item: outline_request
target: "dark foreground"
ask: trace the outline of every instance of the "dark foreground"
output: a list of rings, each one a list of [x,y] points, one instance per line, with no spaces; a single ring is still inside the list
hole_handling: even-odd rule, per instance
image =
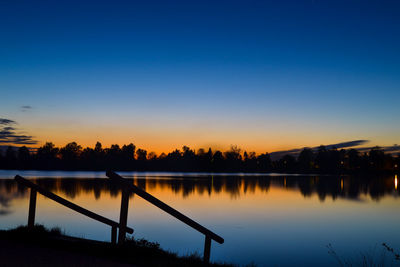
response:
[[[25,227],[20,227],[16,229],[5,231],[0,231],[0,252],[1,266],[205,266],[201,258],[196,255],[192,255],[184,257],[179,257],[174,253],[165,251],[159,248],[158,244],[142,240],[128,240],[124,246],[116,246],[109,243],[89,240],[62,235],[59,230],[48,230],[41,226],[37,226],[33,229],[29,229]],[[213,264],[208,266],[232,266],[227,264]]]

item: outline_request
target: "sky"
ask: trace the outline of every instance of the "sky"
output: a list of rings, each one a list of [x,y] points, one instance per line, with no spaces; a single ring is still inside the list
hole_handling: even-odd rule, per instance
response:
[[[266,152],[358,140],[369,140],[370,145],[391,145],[400,143],[399,103],[400,91],[400,1],[206,1],[0,1],[0,118],[11,122],[0,123],[3,133],[0,144],[5,144],[5,135],[24,136],[34,142],[29,146],[40,146],[49,140],[59,146],[75,141],[84,146],[93,146],[98,140],[104,145],[133,143],[139,147],[159,153],[183,147],[226,149],[235,144],[247,151]]]

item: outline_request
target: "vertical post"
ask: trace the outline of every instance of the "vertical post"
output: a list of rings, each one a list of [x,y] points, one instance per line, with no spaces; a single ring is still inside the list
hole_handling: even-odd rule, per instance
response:
[[[124,188],[122,190],[121,206],[120,215],[120,222],[119,220],[120,226],[118,238],[118,244],[122,244],[125,240],[126,236],[127,216],[128,214],[129,194],[128,190]]]
[[[115,245],[117,241],[117,228],[116,226],[112,226],[111,231],[111,243]]]
[[[28,222],[28,226],[29,228],[33,228],[35,223],[35,214],[36,206],[37,192],[35,189],[31,188],[30,191],[30,196],[29,209]]]
[[[205,239],[204,252],[204,263],[208,264],[210,259],[211,242],[211,238],[207,235],[205,235]]]

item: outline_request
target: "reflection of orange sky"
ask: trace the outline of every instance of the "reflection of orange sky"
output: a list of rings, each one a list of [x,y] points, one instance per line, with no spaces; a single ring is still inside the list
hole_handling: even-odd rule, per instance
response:
[[[171,187],[158,185],[145,188],[148,192],[184,214],[201,223],[211,220],[215,222],[227,220],[240,220],[247,217],[274,220],[280,220],[286,218],[306,218],[310,216],[334,216],[329,212],[339,209],[350,216],[353,212],[369,208],[369,205],[363,205],[363,201],[371,202],[371,198],[366,195],[361,196],[361,201],[350,201],[338,199],[334,200],[328,198],[322,203],[316,194],[309,197],[304,197],[296,190],[272,186],[266,191],[255,186],[254,191],[245,193],[243,185],[238,192],[238,198],[225,190],[217,193],[212,191],[210,197],[207,191],[200,192],[197,188],[190,195],[183,197],[181,193],[177,194],[171,191]],[[100,198],[96,200],[93,192],[82,191],[72,199],[60,191],[55,191],[60,195],[83,207],[118,222],[121,195],[113,196],[107,191],[102,191]],[[95,222],[90,219],[58,204],[38,194],[37,211],[37,222],[52,225],[46,218],[56,218],[63,221],[67,226],[69,221],[81,221],[86,224]],[[137,221],[155,221],[159,220],[178,221],[139,197],[135,196],[130,198],[128,225],[134,228]],[[381,199],[380,203],[386,205],[379,205],[380,213],[397,207],[397,200],[389,196]],[[21,206],[23,213],[27,214],[29,197],[18,200],[13,205]],[[108,226],[104,225],[104,231],[109,231]],[[62,229],[64,225],[59,225]]]
[[[216,217],[233,216],[243,216],[247,213],[252,213],[258,211],[260,206],[270,206],[273,204],[273,209],[279,209],[281,207],[292,208],[294,213],[300,207],[289,205],[289,203],[304,203],[304,198],[298,191],[281,188],[272,187],[268,192],[257,187],[255,187],[253,191],[245,193],[243,183],[237,195],[233,195],[225,190],[218,192],[212,191],[210,197],[207,190],[199,191],[197,186],[190,195],[183,197],[181,193],[176,194],[172,192],[170,187],[160,184],[155,184],[155,186],[147,186],[146,191],[181,212],[190,217],[195,215],[199,218],[206,218],[211,215]],[[55,193],[71,201],[76,204],[114,220],[118,221],[121,197],[120,193],[116,196],[111,196],[108,191],[102,191],[100,198],[96,200],[93,192],[80,191],[73,199],[58,189]],[[129,207],[131,219],[140,218],[152,220],[164,213],[156,207],[137,196],[130,197]],[[72,215],[76,212],[64,207],[57,203],[39,195],[37,204],[38,219],[41,216],[54,216],[61,213],[65,216]],[[312,202],[319,202],[318,197],[313,195]],[[249,193],[250,197],[243,197]],[[167,218],[171,215],[165,214]]]
[[[199,190],[199,187],[195,187],[189,195],[182,196],[182,192],[177,193],[173,192],[170,186],[158,183],[146,186],[146,191],[176,209],[190,217],[192,215],[203,217],[212,216],[243,216],[250,213],[253,214],[268,207],[268,211],[276,215],[281,216],[281,209],[290,213],[298,213],[301,209],[304,216],[304,210],[309,210],[312,214],[315,210],[326,208],[332,205],[341,206],[346,209],[356,206],[365,201],[373,201],[368,195],[360,195],[360,201],[350,202],[346,200],[326,198],[322,204],[316,193],[311,196],[305,197],[295,188],[284,188],[272,185],[268,190],[264,190],[257,186],[249,190],[245,191],[243,182],[236,194],[223,190],[216,193],[213,189],[210,194],[207,190]],[[99,199],[96,199],[93,191],[89,192],[81,190],[72,198],[60,190],[56,190],[55,193],[85,208],[114,220],[118,221],[121,197],[120,193],[115,196],[111,196],[109,191],[102,190]],[[146,217],[149,219],[157,217],[161,213],[165,213],[136,195],[130,198],[129,208],[131,218],[139,217],[142,218]],[[74,212],[40,195],[38,199],[38,211],[43,215],[48,215],[60,213],[60,208],[63,212],[73,214]],[[389,201],[395,204],[396,200],[389,197],[384,197],[381,201]]]
[[[341,220],[352,216],[356,213],[370,214],[372,209],[375,214],[380,214],[387,217],[388,212],[396,216],[398,201],[395,195],[389,193],[381,197],[378,202],[370,196],[367,191],[361,192],[357,199],[339,198],[333,198],[327,195],[322,202],[317,193],[304,196],[297,186],[285,187],[284,181],[273,180],[266,186],[262,186],[258,183],[247,183],[243,181],[234,184],[222,183],[220,187],[200,182],[193,187],[191,183],[185,187],[179,183],[164,183],[165,179],[148,179],[145,184],[142,179],[135,179],[134,183],[138,185],[146,185],[145,190],[167,204],[201,224],[220,233],[221,225],[233,223],[241,226],[245,222],[249,228],[252,223],[279,222],[297,220],[309,223],[311,217],[316,223],[323,218],[329,218],[333,220]],[[121,193],[110,189],[106,183],[87,184],[83,183],[62,183],[62,179],[57,179],[51,186],[51,191],[85,208],[115,221],[119,220]],[[48,227],[58,226],[62,229],[69,229],[74,235],[84,237],[93,234],[90,229],[94,225],[104,233],[104,238],[109,238],[110,227],[71,210],[39,194],[38,195],[35,221]],[[154,228],[161,224],[174,224],[191,229],[181,222],[134,194],[130,199],[129,206],[128,225],[135,229],[135,235],[143,236],[147,231],[143,225],[151,224]],[[6,198],[11,197],[10,207],[11,215],[20,224],[25,224],[27,220],[29,201],[29,189],[14,198],[11,196],[18,193],[16,183],[7,190],[1,192]],[[385,180],[391,187],[395,183],[396,177]],[[344,180],[343,188],[350,186]],[[337,213],[341,214],[343,218],[337,218]],[[291,184],[288,178],[282,179],[288,179],[287,186]],[[33,181],[40,184],[39,179]]]

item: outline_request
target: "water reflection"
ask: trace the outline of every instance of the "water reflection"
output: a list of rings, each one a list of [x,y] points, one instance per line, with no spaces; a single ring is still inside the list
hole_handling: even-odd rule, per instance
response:
[[[350,200],[357,200],[362,196],[369,195],[371,199],[378,201],[383,197],[388,195],[396,198],[399,194],[397,187],[397,175],[394,177],[358,177],[344,176],[340,177],[324,176],[304,176],[272,177],[268,176],[262,177],[249,176],[213,176],[193,178],[169,177],[161,177],[135,178],[131,179],[134,184],[145,190],[151,190],[158,189],[171,192],[184,198],[186,198],[196,192],[200,195],[206,194],[210,196],[216,194],[224,193],[229,195],[233,199],[239,199],[243,196],[257,192],[261,192],[268,193],[270,187],[283,188],[294,192],[298,192],[306,198],[317,194],[319,199],[322,203],[326,198],[330,198],[334,200],[338,198]],[[32,180],[39,185],[55,193],[61,193],[71,199],[73,199],[83,193],[87,195],[93,194],[96,200],[100,199],[102,194],[110,194],[111,197],[117,197],[119,193],[119,187],[107,179],[65,178],[37,178]],[[8,214],[11,200],[15,198],[25,198],[28,192],[28,189],[17,184],[14,180],[4,179],[0,179],[0,215]]]
[[[0,197],[0,216],[3,215],[7,215],[11,213],[10,206],[11,197],[1,194]]]
[[[326,245],[332,243],[341,255],[350,257],[356,253],[365,252],[372,246],[386,242],[396,248],[400,248],[400,241],[397,232],[400,215],[396,212],[398,204],[397,176],[373,177],[335,176],[278,176],[190,175],[186,177],[175,174],[171,175],[135,174],[126,174],[133,183],[164,201],[183,213],[225,238],[225,245],[213,245],[211,259],[242,264],[246,264],[252,261],[261,266],[338,266],[327,252]],[[138,197],[131,195],[132,200],[129,205],[129,225],[135,229],[136,237],[159,242],[163,248],[178,252],[182,255],[196,251],[202,253],[204,237]],[[104,174],[89,175],[70,178],[38,178],[57,176],[49,173],[33,174],[29,175],[22,173],[34,182],[67,199],[92,211],[114,220],[118,220],[121,195],[119,188],[107,179],[101,178]],[[49,227],[59,226],[70,235],[98,240],[109,240],[109,227],[74,212],[38,194],[37,221]],[[0,179],[0,229],[7,229],[26,223],[29,203],[29,189],[20,186],[11,179]],[[72,177],[74,173],[65,173],[63,177]]]
[[[11,207],[11,203],[12,199],[20,197],[25,195],[25,193],[21,191],[18,191],[18,189],[15,182],[13,181],[9,181],[5,183],[2,183],[6,180],[0,180],[0,216],[3,215],[7,215],[11,213],[12,213]]]

